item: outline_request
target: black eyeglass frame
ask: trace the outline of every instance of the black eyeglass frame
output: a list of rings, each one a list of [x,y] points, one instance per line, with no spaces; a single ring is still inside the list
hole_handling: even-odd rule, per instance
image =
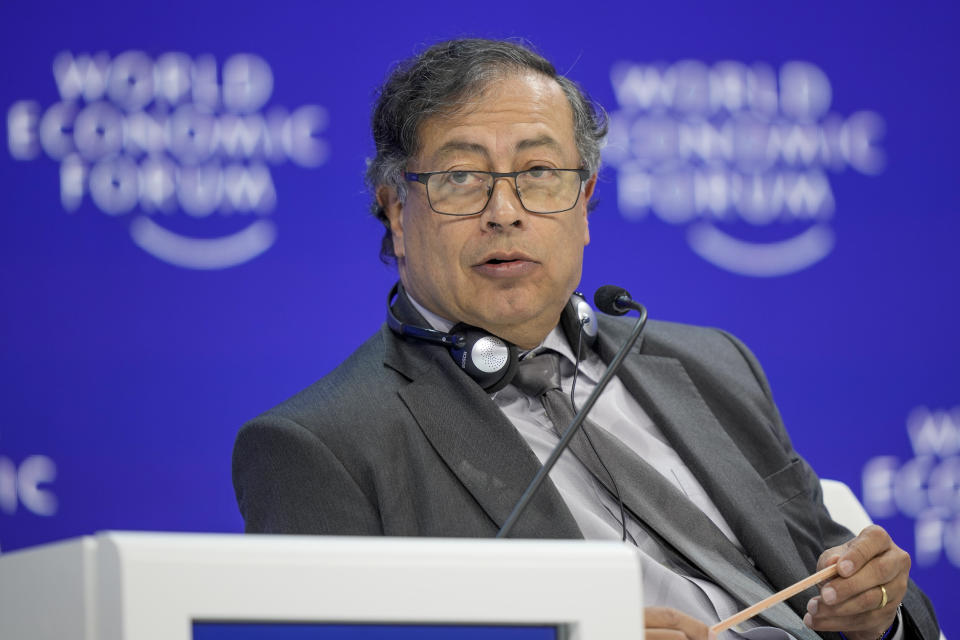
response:
[[[405,172],[404,176],[407,181],[418,182],[424,185],[431,210],[440,215],[457,216],[457,217],[477,215],[483,212],[489,204],[493,193],[493,188],[491,187],[484,205],[477,211],[470,213],[450,213],[438,211],[433,205],[427,182],[431,176],[458,173],[466,173],[483,174],[491,176],[494,181],[503,178],[513,178],[515,192],[520,203],[526,211],[539,215],[546,215],[565,212],[573,209],[578,204],[580,195],[583,190],[583,184],[589,179],[591,174],[588,169],[558,169],[546,168],[551,171],[574,172],[580,177],[581,183],[577,193],[577,198],[571,206],[565,209],[543,212],[530,210],[524,205],[517,180],[519,175],[544,170],[545,168],[536,168],[512,172],[499,172],[472,170],[462,170],[427,172]]]

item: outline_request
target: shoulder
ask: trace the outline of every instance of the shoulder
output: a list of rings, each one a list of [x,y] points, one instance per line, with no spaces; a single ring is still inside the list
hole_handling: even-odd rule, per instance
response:
[[[319,380],[250,421],[247,425],[276,423],[295,424],[315,433],[323,429],[325,425],[341,425],[348,422],[355,423],[365,417],[375,422],[377,415],[388,415],[396,410],[396,405],[399,401],[396,391],[407,382],[406,378],[393,369],[384,365],[386,343],[392,338],[384,328],[371,337],[331,372]]]
[[[249,505],[257,500],[253,496],[259,486],[273,487],[292,482],[316,488],[311,482],[325,482],[351,492],[360,486],[369,491],[369,476],[412,430],[407,411],[398,392],[409,381],[394,369],[386,366],[384,356],[390,340],[389,330],[381,330],[370,338],[333,371],[296,394],[245,423],[237,434],[233,450],[233,478],[238,500]],[[278,488],[271,495],[286,495],[287,489]],[[245,517],[257,519],[248,506]]]
[[[368,471],[377,465],[376,457],[387,410],[375,408],[390,395],[391,376],[398,375],[383,366],[384,336],[377,332],[331,373],[278,405],[244,424],[238,434],[233,448],[232,469],[234,488],[247,531],[294,533],[343,533],[376,534],[381,533]]]
[[[649,344],[645,345],[644,351],[653,355],[660,355],[678,358],[690,370],[692,376],[700,373],[727,378],[743,378],[756,380],[767,392],[767,381],[759,362],[750,349],[739,339],[727,331],[710,327],[704,327],[668,322],[653,322],[649,336]]]
[[[699,372],[724,377],[748,377],[761,379],[765,385],[765,378],[756,357],[738,338],[721,329],[665,321],[649,320],[643,334],[639,350],[644,355],[677,359],[693,376]],[[628,318],[600,318],[600,328],[610,341],[618,343],[626,339],[635,322]]]
[[[772,426],[782,440],[787,441],[781,427],[782,423],[767,378],[757,358],[738,338],[723,330],[678,323],[650,320],[644,332],[636,354],[650,365],[657,360],[679,363],[686,378],[695,386],[699,394],[716,413],[726,415],[741,414],[745,411],[763,417],[763,422]],[[626,338],[635,323],[628,318],[600,318],[600,330],[609,348],[617,349]]]

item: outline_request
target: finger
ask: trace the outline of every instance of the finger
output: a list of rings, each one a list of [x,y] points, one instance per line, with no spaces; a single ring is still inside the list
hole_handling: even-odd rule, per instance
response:
[[[819,606],[821,610],[828,611],[833,615],[846,615],[878,608],[883,601],[883,594],[885,589],[887,603],[899,604],[905,596],[908,582],[905,575],[895,580],[865,588],[855,593],[847,589],[848,585],[825,586],[819,597]]]
[[[843,545],[831,548],[824,551],[818,559],[817,568],[817,572],[836,563],[842,555],[845,549]]]
[[[889,549],[893,543],[888,533],[882,528],[875,525],[871,525],[863,530],[860,534],[840,547],[843,551],[837,560],[838,572],[841,577],[850,577],[865,566],[873,558]]]
[[[837,607],[830,607],[824,604],[820,598],[814,598],[808,603],[807,612],[804,618],[804,623],[811,628],[822,631],[841,631],[848,632],[862,631],[868,636],[874,638],[893,624],[898,608],[898,601],[887,598],[886,604],[883,600],[883,590],[877,587]]]
[[[887,598],[885,604],[883,596],[883,590],[878,586],[869,589],[836,605],[828,605],[819,597],[812,598],[808,603],[807,610],[813,617],[840,617],[856,615],[880,609],[880,604],[884,603],[883,610],[889,607],[895,608],[897,603],[891,596],[891,588],[887,586]]]
[[[678,632],[683,634],[683,638],[663,638],[663,640],[708,640],[709,629],[706,624],[679,611],[665,607],[647,607],[644,611],[646,633],[648,637],[656,637],[650,634],[656,634],[672,632]]]
[[[874,558],[850,578],[836,578],[822,585],[820,594],[824,604],[835,607],[851,600],[872,589],[876,592],[882,584],[887,590],[888,600],[892,599],[898,602],[906,594],[910,565],[909,554],[895,546],[879,556]]]

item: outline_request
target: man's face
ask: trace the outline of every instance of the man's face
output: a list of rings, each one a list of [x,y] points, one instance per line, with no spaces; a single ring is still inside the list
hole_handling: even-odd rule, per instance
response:
[[[410,183],[406,203],[399,202],[393,189],[382,187],[378,195],[389,219],[400,276],[406,290],[422,305],[446,319],[481,327],[526,349],[537,345],[558,322],[560,313],[580,280],[584,247],[589,241],[587,205],[596,177],[591,178],[573,210],[547,215],[530,213],[520,205],[512,179],[497,179],[489,205],[478,215],[459,217],[437,214],[431,210],[424,184]],[[430,117],[419,129],[420,151],[408,164],[407,170],[414,172],[469,170],[508,172],[540,167],[580,169],[580,161],[574,138],[572,110],[560,86],[550,78],[533,73],[510,75],[493,83],[467,107],[454,114]]]

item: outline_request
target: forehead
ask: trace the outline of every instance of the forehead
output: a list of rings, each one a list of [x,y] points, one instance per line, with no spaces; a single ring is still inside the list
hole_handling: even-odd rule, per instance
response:
[[[518,73],[496,79],[485,86],[483,90],[449,112],[428,117],[419,127],[419,149],[416,155],[423,161],[438,161],[448,156],[469,154],[503,157],[534,149],[549,151],[562,155],[567,161],[577,160],[572,109],[566,96],[559,84],[551,78],[535,73]]]

